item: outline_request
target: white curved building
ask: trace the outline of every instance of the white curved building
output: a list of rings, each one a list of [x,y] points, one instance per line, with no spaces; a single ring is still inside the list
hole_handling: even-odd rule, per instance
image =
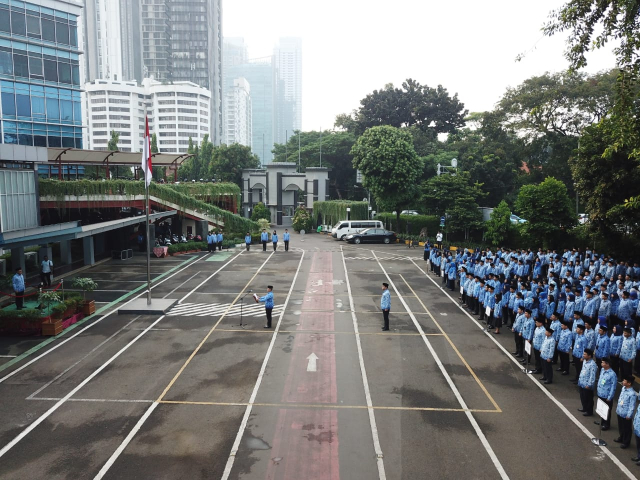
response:
[[[84,100],[86,105],[85,134],[85,145],[87,149],[106,150],[113,129],[121,134],[118,145],[120,151],[141,151],[144,134],[145,114],[149,117],[150,134],[156,133],[158,149],[163,153],[186,153],[190,137],[194,144],[199,144],[206,135],[210,134],[210,119],[211,95],[209,91],[191,82],[175,82],[167,85],[147,78],[139,85],[133,81],[98,80],[85,84]]]

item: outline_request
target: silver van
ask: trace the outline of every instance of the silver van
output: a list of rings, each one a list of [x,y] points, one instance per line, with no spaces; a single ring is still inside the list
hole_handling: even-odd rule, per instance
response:
[[[347,235],[357,233],[365,229],[372,228],[378,228],[380,229],[384,228],[381,221],[369,220],[344,220],[337,223],[332,229],[332,237],[333,237],[344,241]]]

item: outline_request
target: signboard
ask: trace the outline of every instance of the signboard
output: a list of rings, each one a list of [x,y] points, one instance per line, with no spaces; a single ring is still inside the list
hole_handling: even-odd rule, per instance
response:
[[[464,288],[462,285],[460,288],[460,294],[463,295],[464,293]]]
[[[604,419],[608,418],[609,408],[611,407],[601,399],[599,397],[596,406],[596,413],[603,419]]]
[[[445,217],[443,216],[441,217],[440,218],[440,227],[444,227],[445,225]]]
[[[491,309],[488,305],[485,310],[485,313],[487,317],[491,316]]]
[[[525,343],[525,352],[529,355],[531,355],[532,345],[530,341],[528,340],[526,340]]]

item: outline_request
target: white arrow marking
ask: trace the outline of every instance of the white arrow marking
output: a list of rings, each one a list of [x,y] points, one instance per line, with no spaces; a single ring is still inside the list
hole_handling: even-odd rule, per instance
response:
[[[307,372],[316,372],[317,370],[317,361],[319,357],[314,353],[312,353],[307,357],[308,361]]]

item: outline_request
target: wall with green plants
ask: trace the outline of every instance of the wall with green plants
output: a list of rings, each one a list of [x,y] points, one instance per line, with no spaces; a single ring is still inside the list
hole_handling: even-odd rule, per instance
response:
[[[225,230],[242,231],[255,231],[259,227],[255,222],[205,202],[185,193],[190,188],[196,190],[210,188],[212,192],[217,191],[213,196],[220,195],[230,184],[195,184],[188,186],[180,187],[151,183],[149,189],[150,195],[177,205],[182,209],[196,210],[223,221]],[[109,195],[121,195],[127,197],[145,194],[144,182],[140,181],[115,180],[97,181],[88,180],[68,181],[62,181],[50,179],[44,179],[39,182],[40,195],[54,197],[61,208],[63,207],[65,196],[77,196],[105,197]],[[220,190],[215,190],[221,185]],[[238,186],[232,186],[239,190]]]
[[[379,213],[375,218],[382,221],[385,227],[399,234],[407,234],[407,221],[412,225],[408,235],[419,235],[423,228],[427,228],[428,237],[434,238],[439,228],[439,217],[435,216],[419,215],[401,215],[399,225],[395,214],[389,213]]]
[[[355,220],[359,220],[368,219],[369,211],[368,209],[369,205],[367,202],[362,202],[343,200],[334,200],[330,201],[318,201],[314,202],[313,211],[313,218],[316,225],[322,224],[325,225],[333,225],[339,221],[348,219],[346,208],[350,208],[350,219]]]

